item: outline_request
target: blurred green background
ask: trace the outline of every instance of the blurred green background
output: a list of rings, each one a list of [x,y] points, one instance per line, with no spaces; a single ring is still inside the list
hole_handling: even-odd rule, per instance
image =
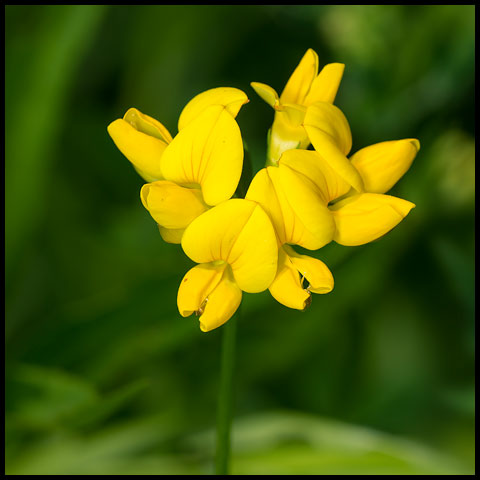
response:
[[[231,86],[245,90],[250,99],[237,118],[257,172],[263,165],[273,112],[249,87],[251,81],[265,82],[280,91],[307,47],[317,51],[321,65],[333,61],[347,64],[336,103],[345,113],[352,128],[355,150],[376,142],[409,137],[420,138],[422,147],[410,170],[391,192],[418,205],[399,227],[377,242],[354,248],[331,244],[313,254],[327,263],[335,276],[335,290],[326,296],[315,295],[312,306],[303,314],[277,304],[268,293],[244,296],[238,336],[233,474],[472,474],[474,466],[474,6],[6,6],[6,472],[12,474],[211,474],[222,329],[203,334],[195,317],[182,318],[176,310],[176,292],[182,276],[193,264],[177,246],[162,242],[155,224],[138,199],[142,180],[108,137],[106,126],[132,106],[160,120],[175,135],[178,116],[189,99],[210,87]]]

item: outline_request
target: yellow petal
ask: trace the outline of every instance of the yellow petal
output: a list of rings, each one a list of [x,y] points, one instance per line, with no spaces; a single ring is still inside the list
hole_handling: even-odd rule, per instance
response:
[[[125,114],[123,118],[126,122],[130,123],[136,130],[159,139],[167,143],[171,142],[172,136],[166,127],[154,118],[147,115],[134,108],[130,108]]]
[[[298,271],[285,251],[284,248],[280,248],[278,255],[278,267],[276,276],[269,288],[271,295],[280,303],[288,307],[300,310],[304,310],[311,302],[311,296],[309,292],[303,288]]]
[[[280,164],[278,168],[268,167],[273,171],[269,172],[274,182],[284,217],[286,236],[286,243],[296,244],[311,250],[315,250],[322,247],[334,239],[335,223],[333,217],[324,200],[317,192],[313,183],[310,179],[297,173],[288,166]]]
[[[280,97],[281,103],[289,103],[303,105],[306,97],[317,74],[318,70],[318,56],[312,49],[308,49],[298,65],[290,77]]]
[[[277,241],[274,229],[268,216],[259,204],[245,200],[245,202],[253,203],[254,207],[250,216],[239,233],[227,259],[232,268],[235,279],[240,288],[246,292],[255,293],[265,290],[271,283],[275,277],[277,262],[278,250]]]
[[[292,263],[301,275],[306,278],[309,284],[308,288],[311,292],[321,294],[329,293],[333,289],[334,283],[333,275],[325,264],[319,259],[299,254],[290,247],[285,245],[285,251],[289,256]]]
[[[257,203],[243,199],[231,199],[207,211],[195,219],[186,229],[182,239],[182,246],[185,253],[193,260],[198,263],[204,263],[221,260],[225,261],[231,265],[236,282],[243,291],[254,293],[264,290],[269,286],[275,276],[277,261],[277,243],[273,227],[267,215]]]
[[[218,87],[206,91],[199,94],[189,101],[183,110],[179,118],[178,125],[178,130],[181,130],[197,117],[208,107],[212,105],[220,105],[224,106],[227,112],[231,114],[235,119],[241,107],[249,101],[247,95],[242,91],[236,88],[226,87]]]
[[[204,332],[210,331],[224,324],[231,318],[238,308],[242,299],[242,291],[234,280],[230,267],[227,267],[221,280],[214,289],[208,296],[205,304],[204,311],[199,318],[200,324],[200,329]]]
[[[409,212],[415,205],[408,201],[395,197],[387,195],[370,193],[355,195],[342,200],[330,207],[335,219],[336,227],[336,231],[334,240],[338,243],[347,246],[352,246],[361,245],[372,241],[382,236],[396,226]]]
[[[305,100],[305,105],[308,106],[315,102],[321,101],[322,102],[333,103],[335,99],[344,71],[345,65],[340,63],[332,63],[326,65],[312,83],[310,90]]]
[[[271,87],[265,84],[258,82],[252,82],[250,84],[257,94],[268,104],[273,108],[279,104],[279,98],[277,92]]]
[[[254,177],[251,182],[245,198],[259,203],[268,215],[276,232],[280,245],[286,243],[285,224],[282,209],[273,183],[269,175],[270,168],[262,168]]]
[[[314,147],[315,144],[311,137],[315,140],[320,133],[324,136],[328,136],[341,153],[347,155],[351,149],[352,143],[351,131],[347,119],[341,110],[336,106],[326,102],[317,102],[307,107],[304,122],[305,127]],[[317,149],[321,155],[322,153],[321,148]]]
[[[204,202],[200,189],[188,188],[182,187],[172,182],[166,181],[158,181],[143,185],[141,192],[141,199],[144,206],[159,225],[169,229],[184,229],[197,217],[209,208]]]
[[[415,139],[404,139],[396,141],[388,141],[375,144],[362,149],[355,153],[350,159],[353,166],[355,167],[362,177],[366,191],[373,193],[384,193],[391,189],[395,184],[406,172],[410,167],[420,147],[419,141]]]
[[[235,191],[241,175],[243,160],[243,145],[239,127],[232,115],[221,105],[214,105],[208,107],[194,120],[181,130],[165,150],[162,160],[162,172],[165,179],[184,186],[201,186],[204,200],[208,205],[215,205],[230,198]]]
[[[184,318],[200,310],[204,304],[205,300],[218,284],[223,276],[224,271],[227,266],[225,263],[218,265],[209,263],[198,265],[189,270],[183,278],[178,291],[177,300],[178,310]]]
[[[117,147],[134,166],[139,174],[143,176],[148,181],[157,180],[163,178],[161,170],[161,160],[164,152],[167,146],[166,142],[155,137],[142,132],[133,127],[130,123],[122,119],[117,119],[108,126],[108,131],[112,139]]]
[[[287,243],[300,245],[313,250],[321,247],[332,240],[335,230],[334,220],[323,198],[317,193],[315,185],[308,178],[298,174],[288,167],[280,165],[280,167],[268,167],[259,171],[252,181],[246,197],[259,203],[268,214],[273,224],[281,245]]]
[[[331,104],[323,102],[318,102],[308,107],[304,122],[304,126],[310,140],[316,151],[328,162],[332,169],[359,192],[363,192],[363,184],[361,176],[346,157],[351,148],[352,142],[351,132],[347,120],[339,108]]]
[[[160,225],[158,225],[160,233],[160,234],[165,242],[175,244],[180,244],[185,229],[170,229],[163,227]]]
[[[298,149],[284,152],[279,162],[280,165],[286,165],[296,172],[311,180],[315,186],[318,193],[324,201],[325,205],[337,198],[347,193],[350,189],[350,185],[338,175],[335,172],[318,152],[309,150],[302,150]]]

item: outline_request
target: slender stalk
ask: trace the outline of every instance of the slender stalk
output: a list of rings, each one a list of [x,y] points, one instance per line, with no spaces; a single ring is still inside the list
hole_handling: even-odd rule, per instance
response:
[[[233,404],[233,386],[235,355],[235,348],[236,326],[240,312],[240,306],[236,313],[222,328],[223,332],[221,358],[221,363],[220,382],[217,413],[217,436],[215,466],[215,475],[229,475],[230,451],[230,438]]]

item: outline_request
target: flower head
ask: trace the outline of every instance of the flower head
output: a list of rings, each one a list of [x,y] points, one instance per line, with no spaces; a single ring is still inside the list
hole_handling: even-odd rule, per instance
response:
[[[179,311],[184,318],[195,312],[200,315],[200,324],[202,331],[209,331],[223,324],[233,315],[241,301],[242,292],[256,293],[267,289],[274,279],[277,267],[278,248],[273,227],[268,216],[256,202],[244,199],[231,199],[216,206],[196,218],[186,229],[182,239],[182,249],[194,261],[200,264],[188,271],[180,285],[177,300]]]
[[[265,84],[253,81],[251,85],[261,98],[276,110],[273,124],[269,134],[267,165],[276,165],[282,153],[288,149],[307,148],[310,141],[302,125],[307,107],[316,102],[322,102],[333,103],[344,71],[344,64],[338,63],[327,64],[318,74],[318,55],[312,49],[308,49],[287,82],[280,96],[273,88]]]
[[[364,148],[355,153],[351,158],[351,164],[359,173],[365,186],[365,193],[358,193],[350,190],[347,196],[330,207],[335,219],[336,227],[336,233],[334,239],[339,244],[351,246],[364,244],[377,239],[392,229],[402,221],[415,206],[412,202],[386,194],[408,170],[420,148],[420,142],[416,139],[402,139],[402,140],[382,142]]]
[[[330,212],[335,224],[333,238],[337,243],[348,246],[362,245],[377,239],[392,229],[416,206],[409,201],[382,193],[389,190],[406,171],[411,164],[419,148],[419,142],[415,139],[401,140],[376,144],[359,151],[350,160],[346,159],[350,167],[356,170],[369,191],[357,193],[318,151],[291,150],[284,153],[279,163],[281,167],[288,167],[300,177],[309,181],[312,186],[312,193],[318,202],[322,203]]]
[[[343,112],[333,104],[345,67],[338,63],[327,64],[318,74],[318,56],[309,48],[289,79],[280,96],[268,85],[253,82],[252,87],[276,112],[268,138],[267,166],[254,175],[244,199],[230,199],[237,190],[243,167],[243,143],[236,116],[248,99],[243,91],[233,88],[215,88],[197,95],[185,106],[178,120],[178,134],[173,138],[161,123],[135,109],[129,109],[123,118],[110,123],[108,130],[115,143],[146,181],[140,192],[141,202],[157,223],[164,241],[180,244],[184,251],[197,265],[186,273],[178,289],[177,304],[182,316],[199,315],[201,331],[211,331],[228,321],[241,303],[243,292],[256,293],[268,289],[275,299],[288,307],[303,311],[311,302],[311,293],[326,294],[334,288],[333,275],[322,260],[295,252],[293,245],[316,251],[332,241],[348,246],[362,245],[377,239],[395,227],[416,206],[409,201],[386,194],[410,167],[420,147],[417,139],[381,142],[362,149],[349,158],[352,142],[350,126]],[[311,143],[315,150],[306,150]]]
[[[180,243],[183,231],[192,220],[212,206],[230,198],[235,191],[241,175],[243,160],[243,145],[240,130],[234,119],[242,105],[249,101],[242,90],[224,87],[212,89],[197,95],[184,108],[179,119],[179,132],[173,139],[162,124],[134,109],[130,109],[122,120],[117,120],[108,127],[110,135],[120,149],[133,164],[139,173],[149,182],[142,187],[141,196],[142,203],[157,223],[164,240],[171,243]]]
[[[414,139],[380,143],[361,150],[349,159],[345,155],[328,157],[329,149],[324,157],[317,151],[292,149],[283,153],[276,167],[269,166],[259,171],[252,181],[246,197],[259,203],[265,209],[274,225],[279,245],[278,268],[276,278],[269,288],[273,297],[286,306],[302,310],[311,302],[310,293],[327,293],[333,289],[333,277],[324,263],[315,258],[297,254],[290,245],[298,245],[314,251],[333,240],[340,244],[349,246],[365,244],[377,239],[395,227],[415,205],[411,202],[385,194],[408,169],[419,148],[419,142]],[[332,148],[347,150],[341,144],[352,144],[349,135],[337,135],[333,126],[327,122],[322,127],[330,137],[329,141]],[[351,178],[358,178],[368,188],[368,192],[358,193],[351,185]],[[347,122],[344,131],[350,132]],[[308,286],[303,285],[306,279]]]
[[[321,260],[296,253],[289,245],[298,245],[311,250],[315,250],[332,241],[335,233],[335,224],[334,219],[323,198],[317,194],[315,184],[308,178],[298,173],[280,161],[278,167],[269,166],[259,171],[252,181],[246,197],[259,203],[269,215],[275,230],[279,247],[277,275],[268,289],[275,299],[288,307],[303,310],[311,303],[310,293],[327,293],[333,289],[333,277],[328,268]]]

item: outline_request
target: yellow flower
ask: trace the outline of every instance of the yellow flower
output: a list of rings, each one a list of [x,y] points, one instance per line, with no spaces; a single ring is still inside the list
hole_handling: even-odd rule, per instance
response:
[[[355,153],[351,158],[351,163],[361,175],[365,188],[366,193],[359,194],[350,191],[348,196],[330,207],[335,219],[336,227],[336,233],[334,239],[339,244],[351,246],[364,244],[379,238],[400,223],[415,205],[409,201],[383,194],[391,189],[410,167],[420,147],[420,142],[416,139],[401,139],[403,140],[381,142],[362,149]]]
[[[365,148],[357,152],[350,160],[346,159],[350,166],[358,172],[367,191],[363,193],[358,193],[351,189],[350,183],[345,180],[318,151],[291,150],[284,153],[279,161],[280,170],[286,167],[290,169],[311,186],[313,196],[331,212],[335,225],[333,240],[340,244],[348,246],[362,245],[377,239],[395,227],[410,211],[415,205],[409,201],[385,194],[401,177],[407,171],[420,147],[419,141],[413,138],[395,141],[383,142]]]
[[[277,267],[277,243],[273,227],[266,213],[256,202],[244,199],[232,199],[219,204],[196,218],[186,229],[182,239],[182,247],[187,256],[199,264],[187,272],[180,285],[177,300],[179,312],[185,317],[195,312],[200,316],[200,327],[203,332],[209,331],[225,323],[235,312],[241,302],[242,292],[256,293],[267,289],[274,279]]]
[[[114,143],[133,165],[139,174],[148,182],[163,179],[161,168],[161,161],[163,153],[168,144],[172,141],[172,137],[168,130],[158,121],[134,108],[130,108],[123,117],[112,122],[107,129]],[[223,105],[230,114],[235,118],[242,105],[249,101],[244,92],[236,88],[224,87],[210,89],[201,93],[189,101],[183,110],[179,118],[178,127],[179,132],[207,108],[212,105]]]
[[[344,64],[336,63],[327,64],[318,75],[318,56],[312,49],[308,49],[288,81],[280,97],[273,88],[265,84],[253,81],[251,85],[260,97],[276,110],[273,124],[269,134],[267,160],[267,165],[276,165],[282,153],[287,150],[298,148],[307,148],[310,142],[302,125],[307,107],[316,102],[322,102],[333,103],[344,71]]]
[[[313,251],[332,241],[335,233],[335,221],[322,197],[318,196],[311,181],[297,173],[280,162],[279,167],[270,166],[260,170],[251,182],[246,198],[258,202],[267,213],[275,229],[279,249],[277,275],[268,289],[275,299],[288,307],[303,310],[311,303],[311,293],[329,293],[333,288],[333,277],[327,266],[321,260],[296,253],[289,245],[299,245]],[[304,279],[308,280],[308,287],[303,287]]]
[[[178,309],[183,318],[194,314],[200,315],[200,330],[207,332],[221,326],[233,316],[241,303],[243,292],[258,293],[268,289],[277,301],[288,307],[303,311],[311,302],[311,293],[326,294],[334,288],[333,274],[321,260],[296,252],[292,246],[297,245],[308,250],[316,250],[333,241],[346,246],[362,245],[377,239],[392,229],[416,206],[412,202],[386,194],[410,167],[420,147],[418,139],[407,139],[378,143],[362,149],[349,158],[352,142],[352,134],[347,119],[340,109],[333,105],[345,67],[339,63],[328,64],[318,74],[318,55],[309,48],[291,75],[280,96],[269,85],[253,82],[252,87],[275,111],[274,121],[268,135],[267,166],[258,172],[251,182],[244,199],[231,199],[237,189],[243,169],[243,143],[236,116],[248,99],[243,91],[233,88],[215,88],[197,95],[183,109],[178,121],[178,133],[174,138],[161,123],[133,108],[108,126],[108,132],[117,146],[146,181],[140,192],[141,202],[156,222],[165,241],[180,244],[187,256],[197,264],[186,273],[179,287],[177,298]],[[306,150],[311,143],[315,150]]]
[[[183,232],[191,221],[210,207],[230,198],[235,191],[241,175],[243,160],[243,146],[240,130],[234,118],[239,110],[248,100],[244,92],[233,88],[215,88],[202,93],[193,98],[184,108],[179,119],[179,133],[172,139],[166,128],[154,119],[131,108],[123,118],[109,124],[108,131],[118,147],[132,163],[136,169],[148,183],[143,186],[140,195],[143,204],[159,226],[162,237],[169,243],[180,243]]]
[[[138,173],[148,182],[163,178],[161,171],[160,162],[165,149],[172,139],[172,137],[168,130],[158,121],[134,108],[130,108],[125,114],[123,119],[117,119],[108,126],[108,132],[118,148],[127,158],[131,162]]]
[[[293,248],[287,245],[283,245],[279,250],[279,254],[277,274],[269,289],[272,296],[280,303],[290,308],[303,310],[311,304],[311,293],[326,294],[333,290],[334,282],[333,276],[325,263],[318,259],[305,255],[301,255],[294,251]],[[306,279],[308,283],[305,287],[304,283]]]
[[[395,227],[415,205],[411,202],[385,194],[409,168],[419,148],[419,142],[415,138],[376,144],[358,151],[350,160],[345,156],[341,163],[329,162],[316,151],[293,149],[283,153],[277,167],[268,166],[256,174],[245,197],[259,203],[268,214],[275,228],[279,246],[278,268],[276,277],[269,289],[273,297],[286,306],[302,310],[311,302],[310,293],[327,293],[333,289],[333,277],[324,263],[317,259],[299,255],[288,245],[298,245],[311,250],[317,250],[333,240],[342,245],[361,245],[377,239]],[[350,179],[357,175],[368,191],[358,194],[345,178]],[[348,135],[338,135],[330,128],[331,135],[339,145],[351,143]],[[302,285],[305,278],[310,285],[306,288]],[[337,169],[342,170],[343,176],[339,175]],[[328,122],[323,129],[328,130]]]

